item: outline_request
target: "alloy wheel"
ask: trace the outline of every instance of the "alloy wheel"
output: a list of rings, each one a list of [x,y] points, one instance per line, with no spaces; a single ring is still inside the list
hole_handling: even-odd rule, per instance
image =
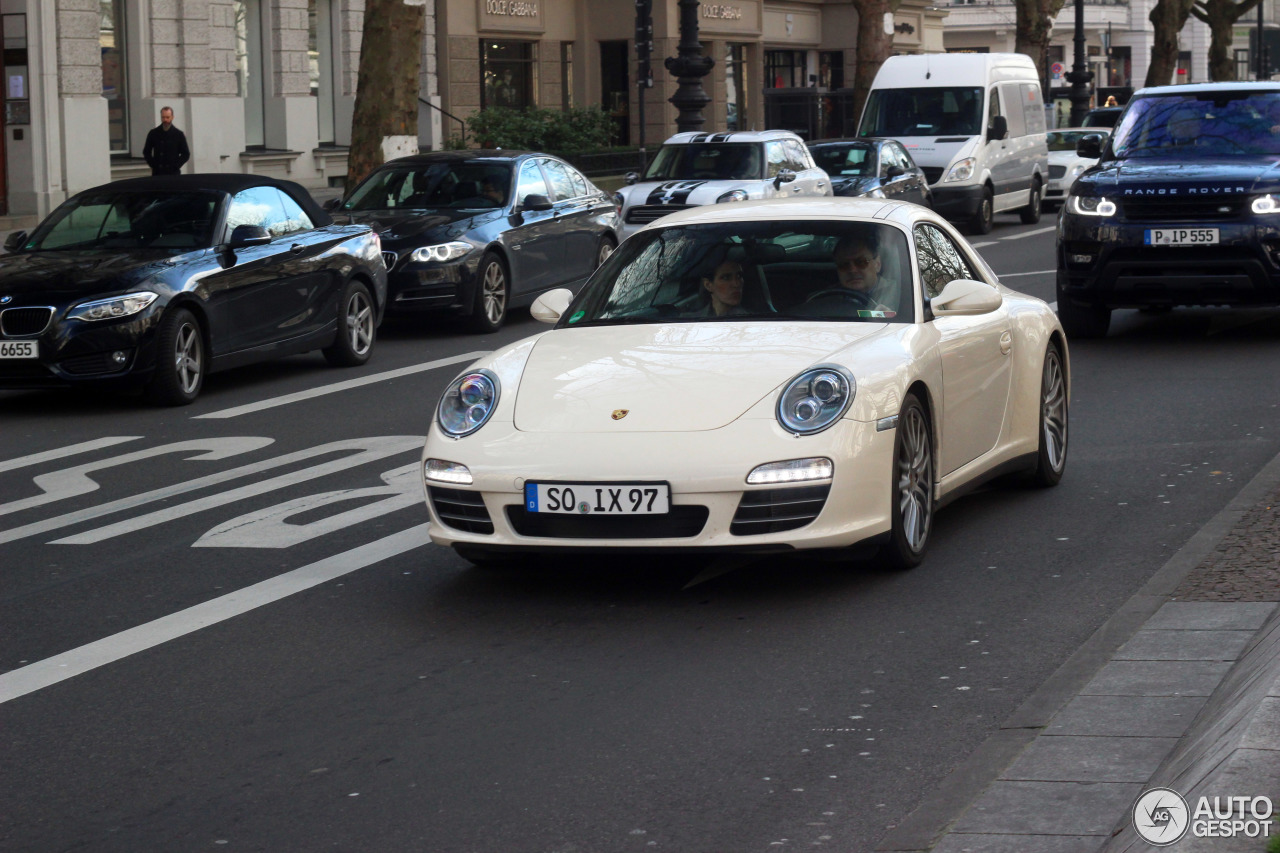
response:
[[[902,432],[896,464],[898,477],[898,508],[903,534],[909,547],[914,551],[921,551],[927,540],[931,522],[932,509],[933,471],[931,443],[927,424],[922,410],[916,407],[906,411],[898,427]]]
[[[507,297],[505,277],[502,267],[499,263],[495,262],[488,265],[485,271],[483,281],[483,310],[490,323],[496,325],[501,322],[504,315]]]
[[[1042,424],[1043,442],[1049,466],[1056,472],[1061,470],[1065,462],[1067,443],[1067,404],[1064,378],[1061,359],[1056,349],[1050,349],[1046,355],[1042,385]]]
[[[364,291],[357,289],[352,292],[347,305],[346,316],[347,337],[352,353],[363,357],[370,349],[373,343],[374,327],[374,314],[372,305]]]
[[[193,323],[187,322],[180,327],[176,336],[174,354],[176,375],[183,394],[192,395],[198,390],[202,376],[202,342],[199,330]]]

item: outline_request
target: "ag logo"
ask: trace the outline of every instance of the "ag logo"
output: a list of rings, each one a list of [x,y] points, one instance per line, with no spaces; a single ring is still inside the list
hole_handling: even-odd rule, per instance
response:
[[[1138,834],[1150,844],[1160,847],[1172,845],[1183,838],[1189,828],[1189,811],[1185,798],[1169,788],[1153,788],[1142,793],[1132,808],[1132,823]]]
[[[629,410],[625,409],[620,409],[612,411],[611,418],[614,420],[620,420],[624,418],[629,414]]]

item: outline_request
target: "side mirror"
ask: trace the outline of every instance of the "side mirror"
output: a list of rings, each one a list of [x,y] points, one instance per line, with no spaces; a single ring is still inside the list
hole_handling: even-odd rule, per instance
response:
[[[632,171],[625,174],[624,179],[626,185],[633,185],[639,181],[640,175],[636,172]]]
[[[524,211],[544,211],[552,209],[553,205],[547,196],[539,194],[530,194],[525,196],[519,208]]]
[[[29,235],[24,229],[10,234],[6,239],[4,243],[4,251],[10,253],[19,251]]]
[[[573,292],[566,288],[557,288],[542,294],[534,302],[530,308],[530,313],[533,318],[543,323],[552,324],[557,323],[574,298]]]
[[[1001,140],[1005,138],[1008,132],[1008,125],[1006,117],[998,115],[991,119],[988,126],[987,137],[989,141]]]
[[[325,211],[332,211],[338,209],[341,205],[343,200],[340,196],[335,198],[332,198],[324,202],[322,206]]]
[[[935,317],[952,316],[968,316],[986,314],[996,310],[1002,305],[1002,296],[997,288],[983,282],[972,280],[956,279],[947,284],[939,294],[930,300],[930,307]]]
[[[887,178],[891,180],[900,177],[905,174],[905,170],[900,165],[893,164],[888,167],[887,172]]]
[[[781,184],[795,181],[796,177],[796,173],[788,169],[781,169],[777,174],[773,182],[776,188],[780,188]]]
[[[228,248],[233,251],[238,249],[269,244],[272,239],[268,232],[261,226],[244,224],[235,227],[228,242]]]
[[[1089,134],[1082,137],[1078,140],[1076,152],[1079,157],[1085,158],[1100,159],[1103,145],[1103,137],[1099,134]]]

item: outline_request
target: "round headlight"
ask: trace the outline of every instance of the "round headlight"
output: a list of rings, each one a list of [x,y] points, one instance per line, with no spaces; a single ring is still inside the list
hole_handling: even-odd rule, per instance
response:
[[[444,432],[455,437],[465,436],[479,429],[489,419],[496,408],[499,397],[500,389],[498,377],[486,369],[461,375],[447,388],[438,405],[438,423]]]
[[[852,375],[842,367],[825,365],[809,369],[792,380],[783,390],[778,400],[777,417],[781,425],[789,431],[798,434],[813,434],[828,428],[846,412],[856,393],[856,384]]]

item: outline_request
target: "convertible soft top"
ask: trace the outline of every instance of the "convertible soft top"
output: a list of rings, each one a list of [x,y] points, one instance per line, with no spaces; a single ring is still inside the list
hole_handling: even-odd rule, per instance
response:
[[[269,186],[277,188],[288,195],[301,206],[316,227],[331,225],[333,221],[329,213],[319,206],[304,187],[294,182],[275,179],[266,176],[238,173],[202,173],[144,177],[118,181],[92,188],[82,193],[93,193],[105,191],[162,192],[216,191],[233,195],[245,189],[260,186]]]

